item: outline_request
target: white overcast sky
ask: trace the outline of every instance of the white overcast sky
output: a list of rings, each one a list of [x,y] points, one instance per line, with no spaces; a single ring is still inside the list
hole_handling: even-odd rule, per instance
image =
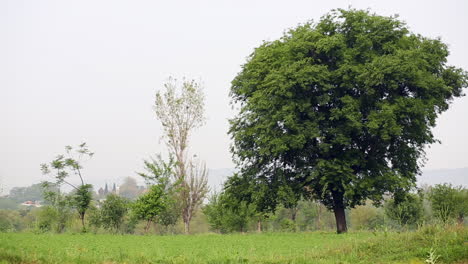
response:
[[[62,152],[65,145],[76,145],[85,140],[96,154],[86,165],[85,176],[92,182],[115,181],[135,174],[141,167],[143,159],[155,153],[164,152],[165,146],[160,142],[161,130],[152,109],[155,91],[160,88],[168,76],[196,78],[203,80],[207,97],[206,106],[208,121],[193,137],[191,151],[206,161],[209,168],[226,168],[233,167],[229,151],[228,120],[233,114],[229,102],[230,82],[239,71],[247,56],[264,40],[276,40],[287,29],[312,19],[317,20],[331,9],[352,7],[362,9],[368,9],[382,15],[399,14],[401,20],[406,21],[411,31],[430,37],[440,37],[450,48],[449,64],[468,69],[468,38],[466,31],[468,24],[468,1],[298,1],[246,0],[226,1],[222,0],[204,1],[81,1],[0,0],[0,182],[5,191],[14,186],[25,186],[46,179],[40,173],[39,164],[49,161]],[[443,142],[428,149],[426,169],[468,167],[468,97],[455,101],[450,109],[441,116],[434,133]]]

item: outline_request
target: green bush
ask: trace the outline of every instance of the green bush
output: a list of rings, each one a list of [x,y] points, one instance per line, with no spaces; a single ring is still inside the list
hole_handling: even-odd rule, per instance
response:
[[[58,213],[53,207],[47,206],[41,209],[38,215],[37,227],[38,231],[45,232],[52,231],[54,224],[56,224],[58,219]]]
[[[297,227],[296,228],[296,224],[293,220],[289,219],[283,219],[280,224],[281,228],[282,231],[291,232],[295,232]]]
[[[429,199],[431,203],[433,211],[436,217],[445,223],[452,219],[457,219],[459,223],[463,223],[464,217],[468,211],[468,190],[460,186],[458,187],[454,187],[450,184],[436,184],[429,192]]]
[[[392,199],[388,200],[385,205],[385,212],[388,217],[393,220],[397,222],[399,226],[403,226],[414,225],[422,221],[423,215],[423,205],[421,197],[415,194],[409,193],[399,197]]]
[[[0,210],[0,232],[7,232],[20,231],[21,221],[21,217],[18,211],[8,210]]]
[[[351,225],[354,229],[361,230],[373,230],[383,225],[384,225],[384,213],[381,208],[377,208],[371,205],[364,205],[362,206],[358,206],[355,208],[351,209],[349,214]]]

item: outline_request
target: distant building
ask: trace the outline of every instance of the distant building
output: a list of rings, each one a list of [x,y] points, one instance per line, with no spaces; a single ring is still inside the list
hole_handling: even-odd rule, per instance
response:
[[[100,187],[97,192],[98,198],[101,199],[105,199],[105,197],[109,194],[118,194],[118,189],[114,182],[112,189],[111,189],[107,186],[110,186],[106,183],[104,188]]]
[[[24,202],[20,205],[31,207],[40,207],[42,206],[39,201],[26,201]]]

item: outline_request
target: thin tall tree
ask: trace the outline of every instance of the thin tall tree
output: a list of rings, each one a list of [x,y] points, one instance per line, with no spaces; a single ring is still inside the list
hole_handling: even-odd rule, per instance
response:
[[[92,198],[92,184],[86,184],[82,172],[82,163],[85,158],[89,159],[93,157],[94,153],[89,150],[86,143],[81,143],[76,150],[69,146],[65,146],[66,154],[64,155],[59,155],[49,164],[41,164],[41,170],[44,175],[48,175],[56,172],[53,176],[56,181],[55,185],[59,186],[64,183],[68,185],[74,189],[74,193],[71,197],[72,199],[72,203],[77,210],[82,224],[83,231],[85,231],[85,215],[90,205]],[[73,174],[80,179],[80,184],[75,184],[68,180],[70,174]]]
[[[204,164],[202,167],[197,167],[189,156],[188,152],[189,140],[193,131],[203,125],[205,121],[204,110],[204,105],[205,97],[201,85],[193,80],[183,80],[181,85],[178,85],[177,80],[172,77],[164,85],[164,91],[157,91],[156,96],[154,109],[157,117],[163,127],[164,135],[163,137],[170,152],[174,155],[176,162],[175,174],[178,181],[180,181],[181,187],[179,192],[183,219],[185,227],[185,232],[189,234],[190,226],[190,222],[194,213],[206,195],[208,187],[206,177],[206,169]]]

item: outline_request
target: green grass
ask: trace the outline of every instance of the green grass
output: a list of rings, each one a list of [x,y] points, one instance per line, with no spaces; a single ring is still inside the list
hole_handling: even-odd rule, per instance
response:
[[[399,233],[393,232],[352,232],[341,235],[317,232],[309,233],[283,233],[219,235],[215,234],[194,235],[154,236],[120,235],[64,234],[0,233],[0,263],[354,263],[423,263],[432,247],[439,256],[438,263],[468,263],[468,233],[466,228],[456,228],[428,227],[419,231]]]

